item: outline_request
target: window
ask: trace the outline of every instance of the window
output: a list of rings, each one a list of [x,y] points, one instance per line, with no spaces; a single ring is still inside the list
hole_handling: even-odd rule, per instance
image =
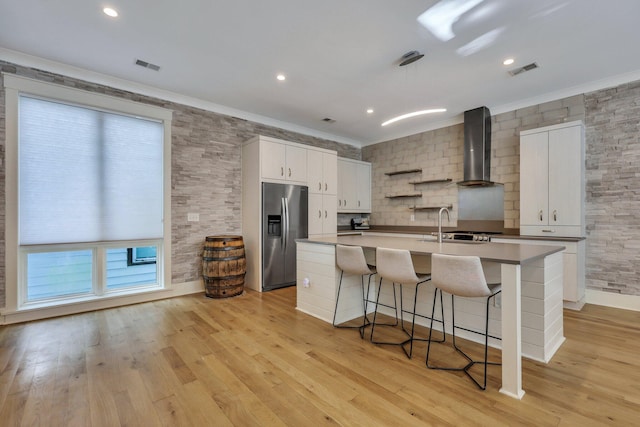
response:
[[[18,289],[12,302],[8,291],[8,305],[19,309],[30,304],[59,303],[80,298],[98,298],[124,292],[134,292],[163,288],[166,263],[164,256],[170,244],[170,226],[165,219],[168,215],[168,147],[171,113],[164,109],[26,79],[4,75],[7,92],[7,164],[14,155],[19,168],[7,167],[7,181],[16,181],[7,195],[7,203],[13,196],[17,209],[7,216],[7,223],[19,224],[17,233],[6,236],[17,247],[16,274]]]

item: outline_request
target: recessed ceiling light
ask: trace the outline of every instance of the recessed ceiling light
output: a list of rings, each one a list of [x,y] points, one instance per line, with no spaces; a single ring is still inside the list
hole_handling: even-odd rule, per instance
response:
[[[421,115],[436,113],[442,112],[446,112],[447,110],[443,108],[439,108],[437,109],[433,109],[417,111],[410,113],[405,114],[391,119],[381,124],[381,126],[386,126],[395,122],[409,118],[415,117]]]
[[[516,61],[512,58],[508,58],[503,61],[504,66],[505,65],[511,65]]]
[[[276,76],[277,80],[282,81],[286,80],[286,76],[282,74],[279,74]]]
[[[116,17],[118,16],[118,12],[114,9],[109,7],[105,7],[102,12],[111,17]]]
[[[365,111],[369,114],[371,114],[375,111],[371,108],[370,108]]]

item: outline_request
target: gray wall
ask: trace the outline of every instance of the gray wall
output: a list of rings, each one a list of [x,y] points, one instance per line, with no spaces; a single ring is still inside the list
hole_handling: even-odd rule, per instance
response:
[[[585,121],[586,143],[586,279],[588,288],[621,294],[640,295],[640,185],[640,81],[571,97],[496,115],[492,120],[492,180],[505,184],[505,228],[519,228],[519,131],[568,121],[579,120]],[[371,223],[375,225],[417,225],[432,226],[437,224],[436,212],[419,212],[415,214],[415,222],[409,222],[411,205],[453,204],[452,219],[457,219],[457,187],[453,184],[435,184],[416,187],[423,192],[422,199],[408,200],[386,199],[385,195],[399,191],[414,191],[414,186],[406,183],[417,177],[413,175],[385,176],[385,172],[401,169],[419,167],[423,168],[422,178],[451,178],[455,182],[462,179],[463,126],[457,125],[364,147],[362,151],[362,160],[373,162],[373,201]]]
[[[590,93],[585,95],[587,157],[586,170],[587,187],[586,202],[587,250],[587,283],[589,287],[616,293],[640,295],[640,80],[613,88]]]
[[[204,239],[207,235],[241,233],[241,143],[259,134],[334,150],[342,157],[360,159],[360,150],[352,146],[309,136],[165,101],[12,64],[0,60],[0,71],[19,75],[163,107],[173,110],[172,135],[172,194],[171,198],[172,224],[172,282],[179,283],[197,280],[201,277],[201,257]],[[6,281],[5,276],[5,213],[6,209],[5,182],[5,93],[0,81],[0,306],[4,306]],[[188,212],[200,212],[200,222],[186,222]]]

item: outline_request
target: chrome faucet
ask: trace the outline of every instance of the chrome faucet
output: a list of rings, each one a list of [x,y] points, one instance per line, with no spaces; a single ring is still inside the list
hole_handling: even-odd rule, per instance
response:
[[[441,207],[439,211],[438,218],[438,232],[437,241],[438,243],[442,243],[442,213],[446,211],[448,223],[450,221],[449,210],[445,207]]]

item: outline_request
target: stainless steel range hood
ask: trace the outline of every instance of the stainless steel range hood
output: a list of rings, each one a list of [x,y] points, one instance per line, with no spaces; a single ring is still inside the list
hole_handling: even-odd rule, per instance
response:
[[[469,186],[485,186],[496,184],[490,180],[491,158],[491,116],[488,108],[483,106],[472,110],[464,111],[464,180],[458,183],[458,185]]]

